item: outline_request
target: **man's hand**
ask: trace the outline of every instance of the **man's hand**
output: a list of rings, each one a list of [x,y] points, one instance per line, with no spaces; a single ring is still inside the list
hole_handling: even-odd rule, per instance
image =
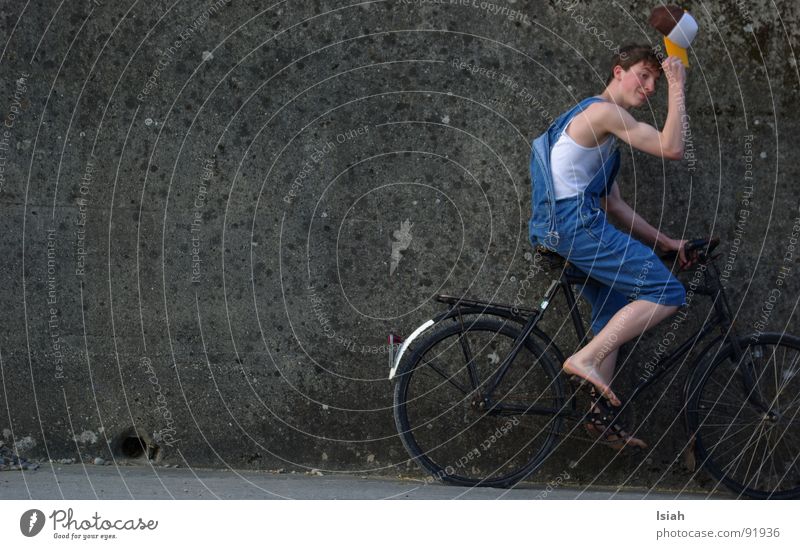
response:
[[[663,254],[673,251],[678,253],[679,264],[681,270],[686,270],[697,262],[697,258],[695,253],[688,257],[684,247],[688,240],[678,240],[666,237],[658,247],[660,252]]]
[[[675,56],[669,56],[662,63],[662,69],[670,87],[676,86],[683,87],[685,83],[686,75],[685,67],[679,58]]]

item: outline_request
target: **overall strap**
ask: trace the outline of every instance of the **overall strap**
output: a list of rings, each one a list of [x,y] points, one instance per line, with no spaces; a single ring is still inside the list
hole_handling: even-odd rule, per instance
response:
[[[606,159],[601,168],[590,182],[587,189],[593,189],[602,196],[608,195],[618,172],[620,161],[620,155],[619,150],[615,148],[610,157]],[[596,96],[592,96],[584,99],[563,115],[563,120],[559,120],[558,129],[551,134],[550,139],[550,146],[554,145],[556,141],[572,119],[590,105],[604,100]]]
[[[529,226],[531,238],[542,238],[546,247],[555,250],[560,238],[555,226],[555,196],[550,168],[550,151],[558,138],[572,118],[590,105],[604,100],[596,96],[584,99],[554,120],[545,132],[535,139],[532,145],[530,164],[532,180],[532,215]],[[618,150],[614,155],[614,161],[608,165],[609,170],[615,175],[619,160]]]
[[[593,96],[584,99],[581,101],[571,109],[562,114],[551,126],[549,130],[551,134],[551,145],[555,143],[555,139],[557,139],[569,123],[574,117],[582,112],[590,105],[599,102],[603,102],[604,100],[597,96]]]

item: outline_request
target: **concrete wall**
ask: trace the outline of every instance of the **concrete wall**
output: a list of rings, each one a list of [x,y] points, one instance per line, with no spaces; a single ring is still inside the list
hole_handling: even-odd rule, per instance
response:
[[[385,343],[386,332],[406,334],[439,309],[430,297],[439,291],[513,302],[531,262],[528,238],[530,142],[552,118],[580,98],[601,92],[612,50],[630,41],[659,43],[646,21],[651,5],[645,2],[475,1],[275,2],[207,0],[203,2],[154,2],[2,3],[2,176],[0,194],[2,308],[0,422],[4,441],[32,460],[123,456],[121,441],[135,433],[159,446],[158,461],[201,466],[417,474],[395,434]],[[797,2],[687,2],[701,25],[687,85],[688,159],[669,163],[626,151],[619,181],[623,194],[644,217],[673,236],[719,233],[739,328],[746,333],[765,315],[767,329],[797,331],[797,192],[798,71],[794,50],[799,33]],[[591,452],[571,476],[582,482],[683,486],[691,475],[673,458],[685,444],[681,427],[675,422],[681,377],[655,391],[667,397],[641,433],[655,448],[650,455],[615,459],[604,449]],[[624,374],[629,382],[666,329],[662,328],[639,345]],[[546,326],[566,349],[572,344],[557,305]],[[664,121],[664,83],[652,106],[636,113],[645,122]],[[583,445],[558,453],[548,471],[557,474]],[[533,303],[550,279],[537,274],[527,299]],[[706,309],[698,303],[687,322],[696,328]]]

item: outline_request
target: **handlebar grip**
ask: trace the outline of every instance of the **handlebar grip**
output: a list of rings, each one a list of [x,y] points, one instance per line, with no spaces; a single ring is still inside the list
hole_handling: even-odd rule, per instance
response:
[[[689,240],[684,245],[684,249],[687,253],[692,252],[697,252],[699,255],[698,260],[704,260],[709,256],[710,256],[714,249],[720,244],[720,237],[713,237],[709,238],[698,238]],[[663,260],[674,260],[678,255],[677,251],[671,251],[661,256]]]

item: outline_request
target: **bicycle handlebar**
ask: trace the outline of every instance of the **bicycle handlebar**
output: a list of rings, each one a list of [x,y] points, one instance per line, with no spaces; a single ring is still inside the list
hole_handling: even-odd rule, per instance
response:
[[[684,246],[684,250],[690,260],[687,267],[697,263],[705,263],[710,259],[715,248],[720,244],[720,237],[712,237],[710,238],[698,238],[687,241]],[[673,260],[678,256],[678,251],[670,251],[660,257],[664,260]]]

